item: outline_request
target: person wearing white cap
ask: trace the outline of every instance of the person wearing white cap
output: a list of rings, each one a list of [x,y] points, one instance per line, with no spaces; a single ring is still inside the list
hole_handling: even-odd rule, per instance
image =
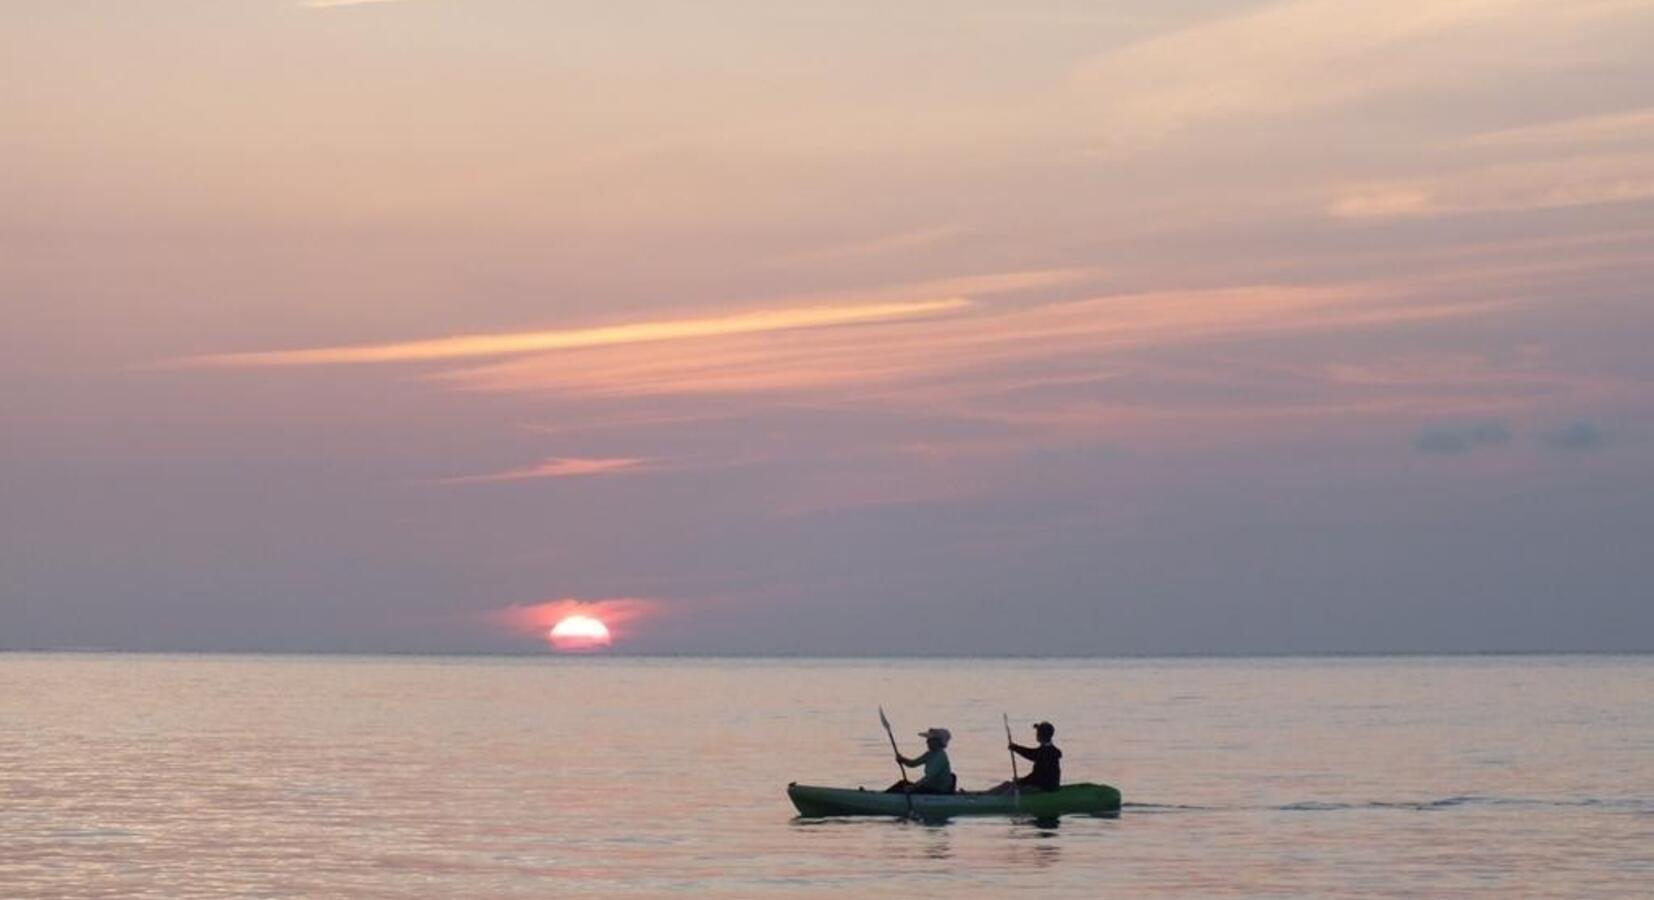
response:
[[[894,793],[906,792],[928,794],[952,794],[958,781],[951,771],[951,767],[946,748],[951,739],[951,733],[946,728],[931,728],[918,734],[927,741],[927,752],[915,758],[907,758],[898,753],[895,758],[904,767],[915,768],[923,766],[925,774],[916,782],[900,781],[887,790]]]

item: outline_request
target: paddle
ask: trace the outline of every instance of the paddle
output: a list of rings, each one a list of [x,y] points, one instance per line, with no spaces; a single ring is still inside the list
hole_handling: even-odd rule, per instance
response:
[[[881,705],[879,709],[879,718],[886,732],[896,758],[902,783],[906,786],[908,782],[905,766],[901,762],[899,750],[890,724]],[[903,790],[906,798],[907,816],[912,818],[912,796],[910,790]]]
[[[1013,804],[1018,806],[1020,799],[1020,791],[1018,781],[1019,777],[1015,750],[1010,750],[1008,746],[1008,752],[1010,756],[1013,776],[1012,782]],[[1008,714],[1001,712],[1007,738],[1008,744],[1014,743],[1011,730],[1008,721]]]

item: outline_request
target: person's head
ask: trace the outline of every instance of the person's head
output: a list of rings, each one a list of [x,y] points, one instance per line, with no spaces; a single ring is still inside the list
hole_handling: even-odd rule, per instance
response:
[[[1055,731],[1054,727],[1051,723],[1042,721],[1034,726],[1037,740],[1042,744],[1049,743],[1053,740]]]
[[[945,749],[951,739],[951,733],[946,728],[931,728],[918,734],[926,739],[928,750],[940,750]]]

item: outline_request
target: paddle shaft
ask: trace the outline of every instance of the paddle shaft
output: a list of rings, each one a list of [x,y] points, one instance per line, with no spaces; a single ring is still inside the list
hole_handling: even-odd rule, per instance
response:
[[[906,784],[908,780],[905,766],[903,766],[900,760],[900,753],[892,731],[888,721],[884,721],[884,726],[891,744],[893,752],[897,758],[897,762],[901,781]]]
[[[905,767],[902,762],[900,753],[889,722],[881,706],[879,710],[880,719],[890,741],[898,766],[903,786],[909,785]],[[904,790],[903,794],[906,801],[906,813],[908,818],[913,818],[913,806],[911,790]]]
[[[1009,747],[1014,742],[1008,720],[1008,714],[1002,713],[1008,743],[1008,753],[1010,757],[1013,776],[1011,784],[1013,796],[1019,796],[1019,777],[1015,751]]]

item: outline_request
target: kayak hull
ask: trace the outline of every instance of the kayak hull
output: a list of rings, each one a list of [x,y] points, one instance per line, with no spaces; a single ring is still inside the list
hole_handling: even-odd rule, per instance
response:
[[[1067,814],[1111,815],[1119,813],[1122,795],[1116,788],[1106,785],[1085,783],[1071,784],[1051,792],[1034,791],[1015,794],[956,793],[947,795],[904,794],[795,784],[788,785],[788,796],[802,816],[811,818],[839,816],[882,816],[932,818],[977,815],[1023,816],[1038,818],[1053,818]]]

